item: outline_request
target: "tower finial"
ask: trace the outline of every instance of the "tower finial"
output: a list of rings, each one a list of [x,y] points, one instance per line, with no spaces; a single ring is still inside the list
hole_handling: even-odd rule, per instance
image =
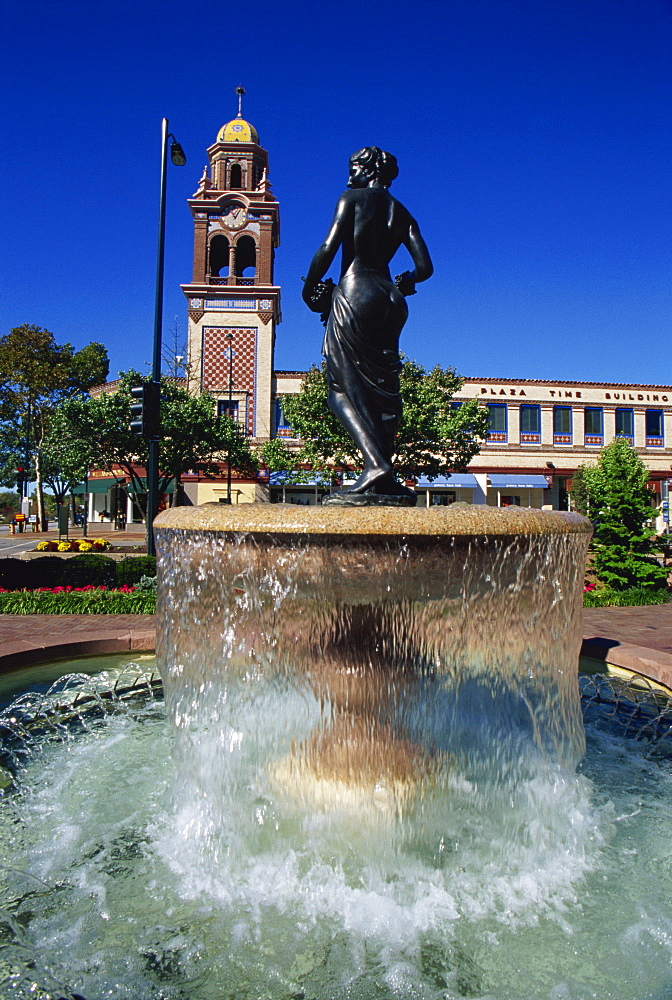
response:
[[[242,100],[243,96],[246,92],[245,88],[240,84],[235,88],[235,92],[238,96],[238,117],[242,119]]]

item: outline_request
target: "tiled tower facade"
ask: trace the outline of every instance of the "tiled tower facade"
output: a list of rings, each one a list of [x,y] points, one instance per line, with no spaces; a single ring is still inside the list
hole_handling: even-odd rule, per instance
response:
[[[194,257],[192,281],[182,287],[189,309],[189,378],[194,387],[210,393],[217,402],[219,412],[230,412],[251,439],[268,440],[272,431],[271,405],[275,327],[280,320],[280,288],[274,284],[274,252],[279,243],[279,205],[272,193],[268,177],[268,154],[259,144],[256,130],[240,115],[221,128],[213,145],[207,150],[209,161],[189,206],[194,220]]]

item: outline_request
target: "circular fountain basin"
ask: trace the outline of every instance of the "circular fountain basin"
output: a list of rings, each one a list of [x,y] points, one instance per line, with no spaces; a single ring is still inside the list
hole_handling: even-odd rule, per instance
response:
[[[272,744],[281,720],[255,699],[237,708],[236,725],[205,738],[185,772],[160,696],[149,694],[114,704],[103,697],[104,711],[79,703],[80,718],[59,726],[53,714],[92,690],[84,669],[35,708],[18,763],[15,787],[0,794],[0,932],[0,995],[16,998],[66,996],[208,1000],[370,999],[589,1000],[661,1000],[671,989],[672,870],[667,862],[672,831],[672,739],[634,738],[616,727],[614,706],[591,703],[586,754],[577,772],[544,765],[512,780],[496,764],[476,776],[464,762],[454,769],[440,796],[396,824],[348,810],[285,810],[280,802],[245,784],[246,716],[266,723],[256,742]],[[221,798],[208,804],[196,770],[210,773]],[[285,691],[284,715],[303,710]],[[20,703],[2,717],[21,721]]]

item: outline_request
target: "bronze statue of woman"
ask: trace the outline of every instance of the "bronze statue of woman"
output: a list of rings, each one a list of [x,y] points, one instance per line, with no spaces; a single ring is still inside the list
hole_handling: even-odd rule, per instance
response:
[[[350,156],[348,187],[337,203],[334,219],[325,240],[314,255],[304,284],[303,299],[313,311],[328,314],[323,349],[327,365],[328,405],[351,436],[364,457],[364,469],[348,493],[411,497],[416,495],[396,481],[393,468],[394,441],[401,417],[399,337],[409,312],[404,297],[415,293],[415,284],[432,276],[433,265],[416,221],[401,203],[391,196],[387,188],[399,173],[395,156],[376,147],[367,147]],[[403,244],[410,254],[415,268],[391,279],[388,264]],[[343,252],[339,285],[323,280],[340,246]]]

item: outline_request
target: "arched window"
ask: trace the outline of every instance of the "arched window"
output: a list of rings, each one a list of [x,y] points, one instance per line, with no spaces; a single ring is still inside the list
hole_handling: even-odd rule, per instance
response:
[[[245,276],[254,277],[256,270],[256,246],[253,236],[245,235],[239,238],[235,248],[235,272],[236,276],[241,277]]]
[[[220,276],[225,277],[229,275],[229,241],[225,235],[217,235],[212,238],[210,245],[210,251],[209,272],[210,276],[215,277]]]
[[[240,164],[235,163],[230,166],[229,189],[242,189],[242,168]]]

